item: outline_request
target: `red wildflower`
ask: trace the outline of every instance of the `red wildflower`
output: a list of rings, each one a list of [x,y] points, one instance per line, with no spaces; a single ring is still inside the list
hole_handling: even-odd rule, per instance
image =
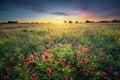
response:
[[[59,43],[55,44],[55,46],[60,47],[61,45],[62,44]]]
[[[37,55],[37,52],[34,52],[33,55]]]
[[[51,65],[55,65],[56,63],[57,62],[53,61],[52,60]]]
[[[41,56],[41,54],[37,54],[37,57],[40,58]]]
[[[66,76],[65,76],[61,79],[64,80],[72,80],[72,77]]]
[[[108,79],[108,75],[106,75],[108,74],[104,75],[104,79]]]
[[[88,70],[84,70],[84,74],[88,74],[90,72]]]
[[[17,68],[21,67],[22,64],[20,63],[16,65],[15,68]]]
[[[67,77],[67,80],[72,80],[72,77]]]
[[[28,57],[31,58],[32,61],[34,58],[34,56],[32,54]]]
[[[81,46],[80,49],[82,52],[83,53],[87,53],[88,52],[88,48],[87,45],[83,45],[85,46]]]
[[[40,51],[37,55],[38,58],[40,58],[42,54],[42,51]]]
[[[47,48],[43,47],[42,50],[45,51],[46,49]]]
[[[46,68],[47,75],[50,76],[52,72],[50,68]]]
[[[82,45],[80,48],[81,52],[83,49]]]
[[[78,54],[78,51],[76,50],[74,50],[74,54]]]
[[[33,73],[31,76],[32,80],[33,79],[38,77],[38,73]]]
[[[95,76],[97,73],[95,71],[90,74],[93,76]]]
[[[45,44],[46,49],[48,46],[49,48],[49,44]]]
[[[3,79],[8,79],[10,77],[7,75],[3,77],[5,78]]]
[[[104,72],[102,72],[102,76],[103,76],[107,73]]]
[[[33,67],[31,64],[30,66],[31,70]]]
[[[6,71],[7,73],[11,73],[12,71],[10,68],[6,68]]]
[[[111,72],[113,68],[111,65],[108,69],[108,72]]]
[[[72,67],[71,70],[74,71],[77,69],[74,67]]]
[[[27,58],[24,62],[27,66],[31,60],[31,58]]]
[[[61,78],[63,79],[61,80],[66,80],[68,78],[65,76]]]
[[[61,59],[60,62],[60,64],[64,64],[65,63],[65,59]]]
[[[16,55],[16,53],[13,53],[14,58]]]
[[[29,74],[29,71],[27,69],[25,73],[28,74]]]
[[[65,40],[64,38],[63,43],[66,44],[67,42],[66,38]]]
[[[79,58],[80,58],[80,56],[76,56]]]
[[[20,56],[17,58],[23,59],[24,57],[21,53]]]
[[[103,53],[104,48],[103,50],[103,48],[99,48],[99,52],[102,53]]]
[[[82,63],[85,63],[86,61],[83,57],[81,60]]]
[[[116,71],[114,72],[114,76],[118,76],[119,73]]]
[[[108,79],[108,75],[104,72],[102,72],[102,76],[106,79]]]
[[[43,58],[43,60],[47,61],[48,59],[49,61],[50,57],[49,55],[44,55]]]

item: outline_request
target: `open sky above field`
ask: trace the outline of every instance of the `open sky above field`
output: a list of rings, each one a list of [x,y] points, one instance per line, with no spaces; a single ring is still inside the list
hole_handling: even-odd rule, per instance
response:
[[[9,20],[17,20],[23,22],[33,21],[34,22],[53,22],[60,23],[64,21],[65,20],[79,21],[84,22],[86,20],[92,20],[96,21],[105,20],[109,20],[117,18],[118,20],[120,17],[120,0],[0,0],[0,20],[4,20],[2,21]]]

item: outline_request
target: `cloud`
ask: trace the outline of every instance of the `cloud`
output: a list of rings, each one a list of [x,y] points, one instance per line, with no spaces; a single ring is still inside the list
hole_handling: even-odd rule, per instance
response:
[[[114,13],[109,13],[102,15],[101,16],[101,17],[106,18],[120,18],[120,12],[112,12]]]
[[[51,14],[62,16],[68,16],[68,14],[61,12],[54,12]]]
[[[47,11],[45,7],[46,6],[43,6],[41,1],[37,2],[37,0],[36,1],[30,0],[21,0],[17,1],[14,1],[14,4],[16,4],[16,6],[24,9],[28,9],[36,12],[47,13]]]

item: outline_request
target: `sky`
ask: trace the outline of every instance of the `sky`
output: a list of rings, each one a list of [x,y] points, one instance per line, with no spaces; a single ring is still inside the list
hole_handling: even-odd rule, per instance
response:
[[[87,20],[96,21],[105,20],[120,19],[120,0],[0,0],[0,21],[15,20],[17,20],[21,22],[50,22],[60,23],[66,20],[66,21],[70,20],[74,21],[78,21],[83,22]]]

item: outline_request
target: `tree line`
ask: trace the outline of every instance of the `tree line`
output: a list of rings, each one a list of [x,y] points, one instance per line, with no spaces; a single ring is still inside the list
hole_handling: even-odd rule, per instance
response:
[[[114,23],[120,22],[120,18],[119,20],[117,19],[116,19],[109,21],[105,20],[96,22],[94,21],[87,20],[83,23],[109,23],[116,22]],[[70,20],[71,21],[64,21],[64,23],[81,23],[83,22],[76,21],[74,22]]]
[[[86,20],[84,23],[116,23],[120,22],[120,19],[113,19],[115,20],[107,21],[107,20],[95,22],[95,21]],[[9,21],[5,22],[0,22],[0,24],[40,24],[37,22],[25,23],[20,23],[17,21]],[[70,21],[64,21],[64,23],[70,23],[70,24],[74,23],[78,24],[79,23],[83,23],[78,21],[74,21],[68,20]]]

